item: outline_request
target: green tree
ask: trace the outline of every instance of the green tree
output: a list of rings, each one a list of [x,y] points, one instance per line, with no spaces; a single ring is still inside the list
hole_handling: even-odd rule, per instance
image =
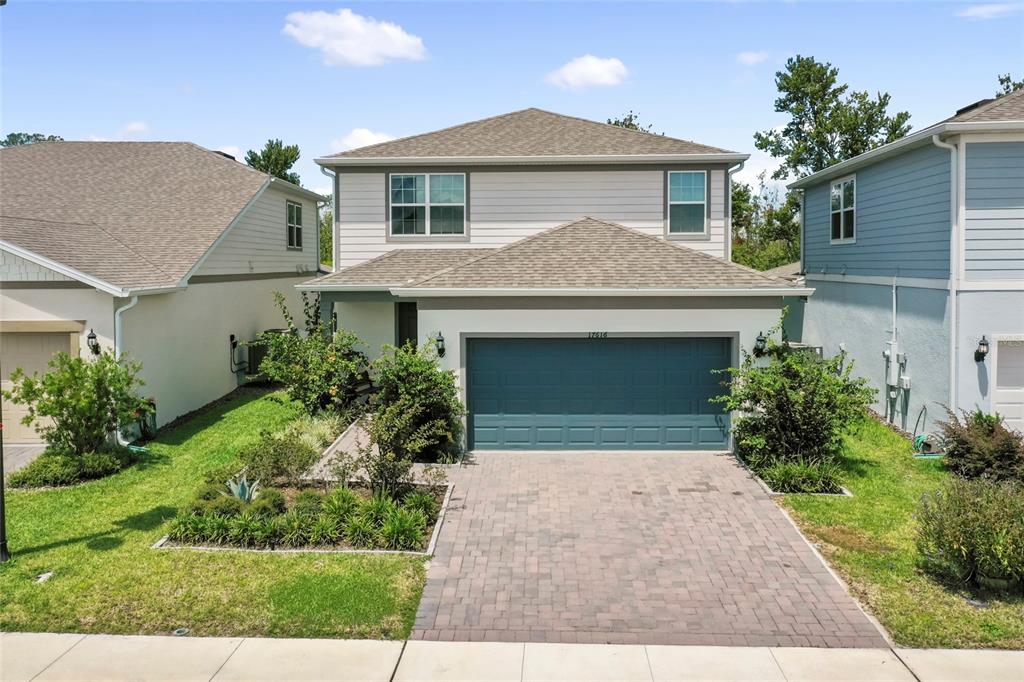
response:
[[[333,197],[329,196],[321,211],[319,225],[319,262],[326,265],[333,265],[333,213],[331,208],[333,205]]]
[[[780,198],[778,189],[766,187],[762,173],[759,188],[756,193],[746,183],[734,183],[732,193],[733,244],[732,261],[760,270],[766,270],[799,260],[800,253],[799,196],[791,192]]]
[[[998,75],[998,81],[1001,89],[996,94],[996,98],[1001,97],[1016,91],[1020,89],[1024,88],[1024,80],[1014,80],[1009,72],[1005,74]]]
[[[626,114],[619,117],[606,119],[607,124],[632,130],[654,134],[652,131],[652,124],[641,125],[639,121],[639,115],[631,110]]]
[[[40,142],[63,141],[62,137],[54,135],[45,135],[41,133],[34,133],[14,132],[9,134],[0,141],[0,147],[10,147],[30,144]]]
[[[784,70],[776,73],[776,84],[780,95],[775,101],[775,112],[789,114],[790,121],[782,128],[755,133],[755,146],[782,160],[782,165],[771,177],[782,180],[792,175],[803,177],[903,137],[910,131],[909,112],[899,112],[891,116],[887,113],[891,98],[888,93],[878,93],[873,97],[864,91],[849,91],[849,85],[838,83],[838,70],[829,63],[818,62],[814,58],[798,56],[789,59]]]
[[[250,150],[246,153],[245,162],[251,167],[297,185],[301,184],[299,175],[291,170],[300,157],[299,147],[295,145],[284,145],[280,139],[270,139],[265,144],[261,151]]]

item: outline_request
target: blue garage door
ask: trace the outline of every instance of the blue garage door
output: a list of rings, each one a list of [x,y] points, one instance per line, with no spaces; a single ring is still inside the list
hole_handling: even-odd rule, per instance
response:
[[[730,365],[731,343],[728,338],[508,338],[467,340],[469,446],[478,449],[720,449],[728,445],[728,415],[709,399],[723,392],[723,376],[711,372]]]

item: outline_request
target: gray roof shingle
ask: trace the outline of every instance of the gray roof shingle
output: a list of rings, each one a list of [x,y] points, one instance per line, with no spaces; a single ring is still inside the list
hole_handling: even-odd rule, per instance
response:
[[[619,127],[533,108],[529,108],[436,131],[367,146],[331,155],[325,159],[368,158],[405,158],[563,156],[736,154],[727,150],[684,140]]]
[[[187,142],[48,142],[0,149],[0,238],[122,288],[137,288],[175,285],[181,280],[268,180],[268,176],[243,164]]]
[[[323,285],[334,286],[399,286],[406,285],[452,266],[493,251],[493,249],[435,248],[433,249],[398,249],[387,252],[363,263],[343,269],[338,272],[304,282],[302,287]]]
[[[1013,92],[991,100],[985,100],[949,118],[944,122],[988,122],[1011,121],[1024,121],[1024,87]]]

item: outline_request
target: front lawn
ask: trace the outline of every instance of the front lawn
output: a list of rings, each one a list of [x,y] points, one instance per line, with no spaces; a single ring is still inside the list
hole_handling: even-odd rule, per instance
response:
[[[166,532],[167,520],[191,500],[206,471],[230,464],[239,448],[257,438],[261,429],[277,429],[300,412],[278,394],[245,392],[160,435],[140,463],[116,475],[70,488],[30,492],[8,491],[8,523],[13,561],[0,567],[0,631],[52,631],[165,634],[184,626],[192,635],[310,637],[405,638],[411,629],[425,577],[424,561],[416,557],[153,550],[149,547]],[[36,583],[37,575],[53,572],[46,582]]]
[[[922,494],[936,490],[948,475],[939,461],[912,459],[910,444],[875,421],[865,421],[847,438],[843,460],[844,484],[853,492],[854,498],[787,495],[783,501],[803,530],[816,543],[863,604],[879,619],[899,645],[917,647],[961,647],[1024,648],[1024,597],[987,594],[964,586],[943,584],[920,570],[914,541],[915,523],[913,516]]]

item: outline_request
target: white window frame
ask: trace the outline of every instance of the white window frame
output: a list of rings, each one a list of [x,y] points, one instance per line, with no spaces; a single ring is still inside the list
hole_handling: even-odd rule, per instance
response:
[[[464,240],[468,234],[469,217],[467,211],[468,190],[466,173],[452,172],[397,172],[388,174],[387,183],[387,202],[388,210],[386,230],[388,239],[422,239],[426,238]],[[435,204],[440,206],[463,207],[463,231],[458,233],[433,233],[430,218],[430,176],[442,176],[461,176],[463,180],[463,201],[459,203],[453,203]],[[423,206],[425,210],[425,234],[402,234],[392,232],[391,208],[396,206]],[[396,176],[421,176],[425,176],[425,188],[424,203],[395,203],[391,201],[392,184],[391,179]]]
[[[828,225],[830,244],[855,244],[857,235],[859,221],[858,212],[857,179],[855,174],[830,181],[828,188],[828,198],[829,214]],[[851,237],[843,237],[845,230],[845,211],[849,210],[845,205],[845,194],[841,186],[848,182],[853,182],[853,214],[854,218],[853,233]],[[840,235],[838,239],[832,237],[832,217],[837,211],[840,215]],[[838,185],[840,189],[840,207],[838,211],[833,209],[831,199],[833,189]]]
[[[286,247],[291,250],[303,250],[303,226],[302,222],[303,204],[292,200],[286,200]],[[297,207],[299,211],[299,223],[293,223],[289,216],[291,206]],[[294,244],[292,239],[293,231],[296,238]]]
[[[709,234],[708,206],[709,174],[707,170],[669,170],[666,179],[665,187],[666,211],[666,223],[665,227],[666,233],[670,239],[702,238]],[[702,174],[704,179],[704,195],[702,201],[671,201],[671,178],[673,174]],[[703,230],[699,232],[673,232],[671,228],[671,205],[696,205],[698,204],[703,207]]]

